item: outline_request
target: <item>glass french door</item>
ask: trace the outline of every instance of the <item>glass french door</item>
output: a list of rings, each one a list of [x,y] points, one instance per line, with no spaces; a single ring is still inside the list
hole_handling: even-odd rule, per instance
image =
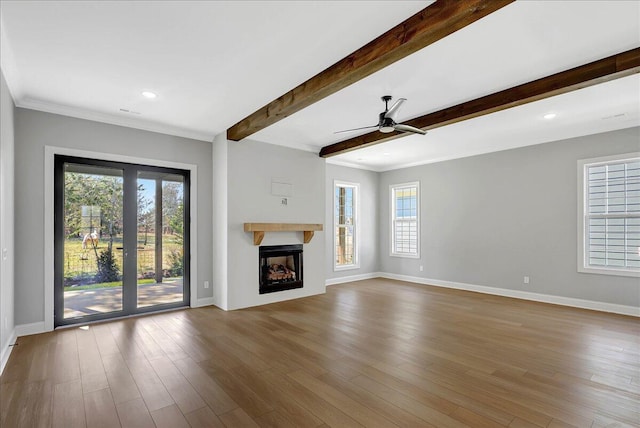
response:
[[[55,326],[67,325],[189,305],[189,180],[189,171],[64,156],[55,156]]]

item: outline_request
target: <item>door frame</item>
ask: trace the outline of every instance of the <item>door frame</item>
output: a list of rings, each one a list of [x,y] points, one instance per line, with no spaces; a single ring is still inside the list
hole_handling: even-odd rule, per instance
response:
[[[47,145],[45,149],[44,164],[44,234],[43,238],[44,262],[44,303],[43,324],[37,323],[28,327],[35,332],[50,331],[54,330],[54,301],[55,297],[54,284],[55,277],[54,270],[54,256],[55,252],[54,241],[54,174],[55,168],[54,161],[56,155],[95,159],[109,161],[179,169],[190,171],[189,197],[190,201],[190,216],[189,251],[191,255],[189,271],[190,275],[189,295],[190,308],[213,304],[212,299],[197,299],[197,289],[198,279],[197,275],[198,221],[197,217],[198,171],[197,165],[168,161],[84,150],[67,148]]]
[[[54,327],[80,324],[101,320],[105,320],[174,308],[183,308],[189,305],[190,287],[190,248],[189,223],[190,213],[189,170],[162,167],[138,164],[109,161],[101,159],[85,158],[55,155],[54,199],[55,221],[54,242],[55,252],[54,257],[58,257],[54,271],[57,275],[54,279]],[[72,164],[103,168],[122,172],[123,186],[122,190],[123,206],[123,233],[122,300],[120,310],[86,315],[82,317],[66,319],[64,315],[65,307],[63,276],[65,237],[64,227],[66,220],[64,214],[64,200],[66,192],[64,164]],[[137,203],[138,189],[138,179],[140,172],[159,174],[179,175],[183,177],[184,227],[185,234],[183,242],[184,256],[183,288],[181,301],[138,307],[138,295],[139,287],[136,270],[138,253],[137,249],[138,211]],[[162,266],[160,266],[160,283],[162,280]],[[158,212],[156,211],[156,228],[158,225]],[[165,214],[161,210],[160,219]],[[158,264],[155,268],[157,273]]]

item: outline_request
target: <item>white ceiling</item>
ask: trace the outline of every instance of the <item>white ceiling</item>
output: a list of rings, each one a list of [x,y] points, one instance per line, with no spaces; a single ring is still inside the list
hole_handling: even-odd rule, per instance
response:
[[[0,61],[16,105],[209,141],[246,116],[332,64],[433,2],[428,1],[322,1],[100,2],[0,1],[1,36]],[[375,124],[383,106],[380,95],[408,98],[397,119],[406,120],[553,73],[640,46],[640,1],[525,1],[518,1],[361,81],[249,137],[255,140],[318,152],[321,147],[358,134],[337,134],[333,131]],[[380,171],[640,125],[640,77],[636,75],[430,131],[426,136],[411,136],[333,157],[331,161]],[[157,92],[158,99],[146,100],[140,93],[146,90]],[[540,117],[551,110],[558,116],[549,122]]]

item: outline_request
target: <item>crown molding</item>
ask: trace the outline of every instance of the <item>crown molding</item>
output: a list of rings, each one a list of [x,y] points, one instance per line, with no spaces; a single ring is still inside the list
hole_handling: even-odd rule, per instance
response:
[[[13,52],[6,31],[6,27],[4,24],[2,15],[0,13],[0,66],[11,95],[15,103],[23,97],[23,91],[19,73]]]
[[[384,169],[375,168],[370,166],[344,161],[339,160],[334,158],[325,158],[327,164],[329,164],[346,167],[357,169],[370,171],[377,172],[383,172]]]
[[[29,98],[25,98],[16,100],[16,106],[22,108],[34,110],[88,120],[114,125],[186,138],[209,142],[213,142],[213,134],[200,132],[144,120],[98,112]]]

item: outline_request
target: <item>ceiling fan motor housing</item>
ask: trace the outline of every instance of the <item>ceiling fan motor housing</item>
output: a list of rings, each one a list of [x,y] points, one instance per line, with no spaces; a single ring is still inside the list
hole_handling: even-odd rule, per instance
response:
[[[390,133],[394,131],[396,123],[395,122],[392,118],[386,117],[385,116],[387,112],[385,111],[386,112],[381,112],[379,115],[379,131],[385,133]]]

